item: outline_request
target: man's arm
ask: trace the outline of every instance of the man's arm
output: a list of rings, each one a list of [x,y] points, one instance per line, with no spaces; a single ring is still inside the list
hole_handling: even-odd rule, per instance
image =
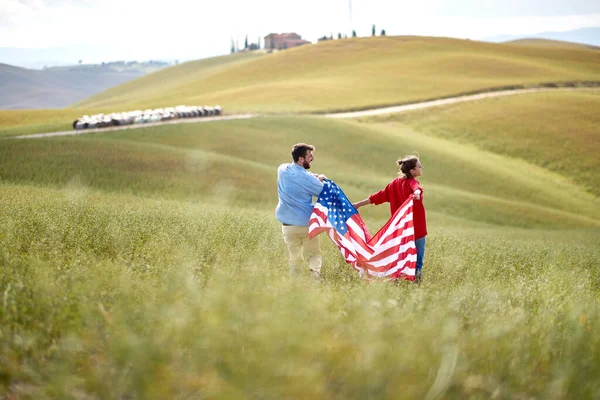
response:
[[[305,178],[305,187],[309,194],[315,197],[319,196],[322,190],[324,185],[322,180],[326,179],[325,175],[319,175],[311,173]]]
[[[314,176],[322,182],[323,182],[324,179],[328,179],[325,175],[321,174],[312,173],[313,177]]]

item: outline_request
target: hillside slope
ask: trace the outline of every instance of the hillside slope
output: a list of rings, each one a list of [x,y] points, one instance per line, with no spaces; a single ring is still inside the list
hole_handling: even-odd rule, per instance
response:
[[[106,91],[76,104],[75,107],[120,109],[154,107],[176,104],[219,104],[229,112],[317,112],[368,108],[410,102],[502,87],[532,85],[549,82],[586,81],[600,81],[600,52],[583,48],[536,48],[507,44],[497,44],[445,38],[411,37],[376,37],[330,41],[288,50],[241,62],[231,63],[195,74],[195,64],[188,64],[188,70],[171,68],[154,77],[141,79]]]
[[[486,41],[495,42],[503,42],[524,39],[538,39],[562,42],[578,43],[579,44],[593,46],[600,46],[600,27],[590,27],[562,32],[544,32],[535,34],[519,35],[501,35],[485,39]]]
[[[135,70],[115,71],[111,69],[95,68],[84,69],[54,68],[43,70],[31,70],[4,64],[0,64],[0,109],[27,109],[50,108],[61,108],[100,92],[108,88],[119,85],[144,75],[144,72]]]
[[[587,188],[590,192],[600,197],[600,177],[598,173],[600,169],[600,115],[600,90],[582,91],[544,92],[498,98],[494,98],[407,113],[362,119],[366,122],[383,122],[399,128],[409,127],[421,135],[435,136],[455,142],[473,145],[494,153],[520,159],[547,169],[569,178]]]
[[[580,43],[568,42],[564,41],[547,39],[535,38],[525,38],[521,39],[518,39],[505,42],[505,44],[528,46],[551,48],[560,49],[560,48],[573,49],[581,49],[600,50],[600,48],[590,45]]]
[[[353,121],[341,121],[315,117],[270,117],[247,120],[224,121],[212,124],[184,124],[78,136],[30,140],[4,140],[0,149],[0,179],[5,182],[56,187],[76,187],[148,197],[188,200],[217,205],[273,210],[277,202],[275,170],[280,163],[288,162],[292,143],[304,141],[317,145],[314,171],[325,174],[339,184],[353,201],[357,201],[378,190],[397,175],[395,160],[406,153],[420,151],[425,169],[422,182],[427,191],[428,212],[432,218],[454,218],[491,224],[525,227],[600,227],[600,210],[591,195],[569,180],[524,161],[514,160],[443,139],[420,135],[408,128],[389,127],[381,124],[372,126]],[[365,208],[365,217],[385,220],[389,214],[388,207]]]

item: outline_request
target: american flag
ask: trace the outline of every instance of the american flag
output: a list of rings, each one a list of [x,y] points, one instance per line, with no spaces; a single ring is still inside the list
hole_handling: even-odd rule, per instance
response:
[[[415,275],[417,254],[415,244],[413,218],[413,201],[410,197],[396,212],[391,218],[375,235],[371,236],[361,216],[343,192],[333,181],[324,180],[324,187],[313,209],[309,225],[309,237],[311,238],[322,232],[327,232],[332,241],[338,246],[347,263],[351,264],[358,272],[360,276],[369,279],[373,277],[381,277],[391,279],[405,279],[411,281],[415,279]]]

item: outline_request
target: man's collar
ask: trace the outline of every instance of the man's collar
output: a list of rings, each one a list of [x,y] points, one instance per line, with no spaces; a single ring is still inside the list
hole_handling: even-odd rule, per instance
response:
[[[294,162],[292,164],[293,166],[302,170],[306,171],[306,169],[302,166],[301,166],[298,164]]]

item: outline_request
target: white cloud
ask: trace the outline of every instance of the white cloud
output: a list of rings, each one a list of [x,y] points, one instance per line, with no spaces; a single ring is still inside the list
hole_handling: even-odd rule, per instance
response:
[[[260,0],[242,2],[235,0],[205,1],[172,0],[156,3],[142,0],[0,0],[0,46],[35,47],[49,47],[73,44],[110,45],[115,50],[108,58],[142,59],[166,57],[171,58],[198,58],[227,53],[232,37],[242,43],[247,34],[251,42],[271,32],[295,31],[313,42],[322,35],[342,33],[350,35],[353,28],[361,36],[369,35],[373,23],[379,32],[383,27],[388,34],[446,36],[478,39],[501,34],[528,34],[553,30],[567,30],[600,25],[600,12],[584,15],[576,13],[552,16],[548,9],[563,10],[564,6],[552,6],[551,1],[544,7],[538,6],[541,15],[514,16],[517,0],[510,0],[498,5],[498,16],[481,16],[482,4],[467,0],[457,0],[451,13],[441,0],[414,2],[401,2],[385,0],[352,0],[352,21],[349,17],[349,0],[306,0],[300,3],[283,0]],[[530,14],[532,10],[527,6],[525,11]]]
[[[29,7],[21,1],[17,0],[0,0],[0,17],[6,17],[6,18],[25,14],[31,11]]]

